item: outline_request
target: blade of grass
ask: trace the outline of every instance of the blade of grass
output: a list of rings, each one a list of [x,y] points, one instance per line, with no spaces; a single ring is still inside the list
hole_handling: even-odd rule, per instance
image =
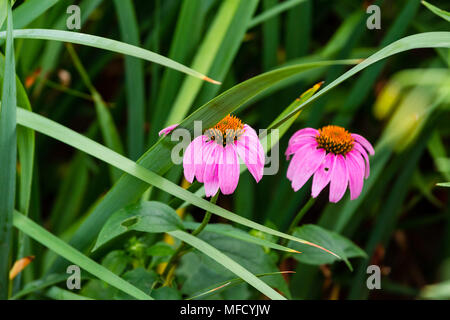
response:
[[[250,21],[248,25],[248,29],[252,28],[256,26],[261,23],[265,22],[270,19],[290,9],[307,0],[289,0],[284,2],[283,2],[271,7],[271,8],[266,10],[262,13],[255,17]]]
[[[210,289],[197,295],[188,298],[185,300],[192,300],[206,295],[215,294],[222,290],[220,289],[228,288],[232,287],[244,281],[240,278],[235,278],[217,284],[209,287]],[[254,275],[259,278],[273,275],[282,274],[287,274],[296,273],[293,271],[282,271],[278,272],[275,272],[258,274]]]
[[[88,297],[77,294],[74,293],[67,290],[65,290],[55,286],[52,286],[45,294],[46,296],[52,299],[57,300],[92,300],[94,299]]]
[[[213,22],[193,61],[192,68],[200,71],[201,72],[208,73],[215,57],[225,36],[234,15],[241,1],[233,0],[227,0],[223,1]],[[187,114],[196,96],[202,85],[202,82],[192,78],[187,78],[183,83],[165,124],[170,125],[180,122]]]
[[[142,60],[133,57],[125,56],[125,76],[128,119],[127,128],[128,152],[131,159],[136,160],[141,156],[144,150],[144,130],[145,112],[144,73]],[[124,42],[137,46],[140,45],[138,25],[133,4],[130,0],[114,0],[114,3],[119,22],[121,37]]]
[[[437,7],[425,1],[421,1],[423,5],[427,7],[430,11],[442,18],[449,22],[450,22],[450,12],[448,12]]]
[[[5,62],[3,86],[2,87],[2,97],[0,113],[0,214],[0,299],[7,299],[9,294],[9,277],[10,256],[12,245],[12,222],[15,198],[16,178],[16,147],[17,143],[16,130],[16,87],[15,66],[13,36],[13,16],[10,2],[8,0],[7,9],[7,32]]]
[[[60,239],[50,233],[40,226],[35,223],[31,220],[15,210],[14,215],[14,226],[38,242],[77,265],[83,269],[114,287],[138,299],[147,300],[152,298],[137,288],[89,258],[78,251]]]
[[[285,298],[249,271],[209,244],[198,238],[180,230],[167,232],[172,236],[187,243],[216,261],[261,292],[271,299],[276,300],[287,300]]]
[[[14,38],[33,39],[49,40],[67,42],[88,46],[111,51],[139,58],[160,64],[167,67],[174,69],[192,76],[215,84],[217,82],[201,73],[165,57],[151,51],[122,42],[102,37],[77,32],[43,29],[16,29],[13,33]],[[4,39],[6,36],[6,32],[0,32],[0,39]]]
[[[344,81],[369,66],[381,60],[396,54],[413,49],[426,48],[438,48],[436,47],[450,48],[450,32],[430,32],[426,33],[417,34],[403,38],[383,48],[356,66],[345,73],[328,85],[316,95],[302,104],[295,110],[291,112],[278,122],[275,125],[279,125],[297,113],[299,109],[314,101]]]

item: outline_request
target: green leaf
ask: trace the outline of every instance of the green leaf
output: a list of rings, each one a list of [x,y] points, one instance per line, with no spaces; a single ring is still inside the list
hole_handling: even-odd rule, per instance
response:
[[[50,40],[57,41],[68,42],[98,48],[115,52],[135,57],[163,65],[164,66],[174,69],[192,76],[212,83],[216,83],[215,81],[200,73],[194,70],[174,61],[163,56],[148,50],[122,42],[102,37],[76,32],[46,29],[23,29],[19,30],[15,29],[13,33],[14,38]],[[0,39],[4,39],[6,36],[6,32],[0,32]]]
[[[150,256],[159,257],[169,256],[173,254],[175,251],[173,247],[168,244],[164,242],[158,242],[146,250],[146,254]]]
[[[129,271],[123,275],[123,279],[127,281],[141,290],[146,293],[150,293],[151,290],[154,283],[158,277],[156,273],[152,271],[149,271],[141,267],[140,267],[133,270]],[[125,300],[129,300],[134,298],[130,296],[119,291],[115,296],[116,299]]]
[[[293,235],[303,238],[330,249],[338,254],[346,261],[350,258],[359,257],[368,258],[365,252],[351,241],[335,232],[329,231],[316,225],[308,224],[295,229]],[[325,253],[320,250],[317,250],[311,247],[292,242],[288,245],[302,252],[302,254],[294,255],[294,258],[299,261],[306,264],[316,265],[329,264],[334,262],[337,260],[335,257]]]
[[[45,293],[47,297],[48,297],[55,300],[94,300],[91,298],[87,297],[74,293],[70,291],[59,288],[54,286],[55,287],[52,287]]]
[[[170,235],[180,240],[185,242],[200,251],[226,268],[248,283],[271,299],[276,300],[285,300],[285,298],[241,265],[230,258],[209,244],[200,239],[180,230],[168,232]]]
[[[104,257],[102,261],[102,265],[111,271],[115,274],[119,276],[124,272],[129,262],[129,257],[124,251],[120,250],[115,250],[110,252]]]
[[[10,255],[12,244],[12,224],[15,198],[16,178],[16,154],[17,150],[16,123],[16,106],[17,104],[15,66],[13,36],[13,17],[10,3],[8,0],[7,9],[7,32],[5,62],[4,77],[2,89],[2,97],[0,113],[0,214],[0,299],[7,299],[9,279],[8,279]]]
[[[60,239],[50,233],[20,213],[16,211],[14,213],[14,226],[35,240],[71,262],[114,287],[138,299],[153,299],[151,297],[118,276],[81,253]]]
[[[450,12],[448,12],[437,7],[425,1],[422,1],[422,4],[426,6],[430,11],[444,19],[449,22],[450,22]]]
[[[64,273],[66,274],[52,274],[48,275],[36,280],[29,283],[20,291],[15,294],[15,295],[10,298],[13,300],[18,299],[33,292],[38,291],[57,284],[66,281],[68,277],[68,274]]]
[[[142,201],[142,202],[128,206],[116,212],[110,217],[101,230],[93,250],[94,251],[101,246],[112,239],[129,231],[138,231],[154,233],[159,233],[182,229],[184,228],[181,220],[174,210],[169,205],[154,201]]]

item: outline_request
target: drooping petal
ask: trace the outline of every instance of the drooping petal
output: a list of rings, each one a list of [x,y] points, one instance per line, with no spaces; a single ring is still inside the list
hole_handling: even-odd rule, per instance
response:
[[[307,144],[317,144],[317,142],[315,138],[310,136],[299,136],[294,142],[290,142],[287,149],[286,150],[285,154],[287,158],[288,161],[290,156],[291,155],[297,152],[297,150]]]
[[[215,142],[213,141],[209,141],[205,143],[204,144],[202,152],[202,165],[196,167],[196,171],[195,173],[196,177],[199,182],[204,183],[205,179],[204,177],[205,173],[211,171],[211,165],[214,164],[215,159],[215,155],[214,152],[219,145]],[[208,170],[207,172],[207,165],[209,165]]]
[[[202,135],[194,139],[188,146],[183,156],[183,166],[185,179],[191,183],[192,183],[195,175],[196,171],[202,169],[202,162],[203,162],[202,158],[203,148],[206,138],[206,136]]]
[[[331,177],[331,173],[334,163],[336,156],[332,153],[328,153],[319,168],[315,172],[313,177],[312,190],[311,194],[314,198],[318,196],[321,191],[327,186],[330,181]]]
[[[203,176],[204,181],[205,193],[206,197],[214,196],[217,192],[219,188],[218,169],[218,163],[222,155],[224,147],[214,142],[213,142],[208,153],[208,158],[205,159],[205,168]]]
[[[316,148],[316,146],[312,144],[307,144],[297,150],[289,164],[287,172],[287,178],[291,181],[292,181],[298,168],[298,167],[301,163],[303,158],[309,154],[309,152]]]
[[[326,151],[322,149],[318,149],[313,147],[313,148],[309,149],[305,155],[300,159],[298,165],[297,163],[297,168],[293,175],[292,183],[292,187],[294,191],[298,191],[309,179],[316,171],[322,163],[326,155]],[[292,160],[294,162],[296,153]]]
[[[374,155],[375,153],[373,146],[371,145],[369,141],[362,136],[358,134],[352,133],[351,135],[355,140],[357,142],[363,146],[368,151],[370,155]]]
[[[342,155],[337,155],[332,169],[330,186],[329,201],[336,203],[342,198],[345,193],[347,187],[348,181],[348,174],[347,167],[345,159]]]
[[[260,181],[263,175],[264,167],[264,163],[261,159],[259,149],[263,150],[261,145],[258,139],[254,140],[248,136],[247,139],[240,139],[236,141],[235,148],[238,155],[243,160],[247,167],[249,171],[258,183]],[[252,141],[247,144],[246,141]]]
[[[221,160],[218,165],[218,169],[219,185],[221,192],[225,195],[233,193],[237,186],[239,179],[240,170],[239,169],[239,159],[237,153],[231,143],[224,148],[222,153]]]
[[[298,137],[305,136],[314,137],[318,135],[319,133],[320,132],[316,129],[312,128],[305,128],[297,131],[293,134],[289,141],[289,144],[293,143]]]
[[[168,127],[163,129],[159,132],[159,136],[161,136],[163,133],[165,136],[175,129],[178,125],[179,124],[175,124],[173,125],[172,125]]]
[[[348,170],[349,183],[350,195],[350,199],[353,200],[357,198],[360,194],[362,190],[364,181],[364,164],[363,160],[361,156],[358,152],[354,150],[346,154],[346,162]],[[360,159],[356,158],[360,156]]]
[[[370,173],[370,168],[369,157],[366,151],[359,143],[355,143],[354,145],[354,149],[360,153],[364,158],[366,163],[365,166],[365,179],[367,179],[369,177]]]

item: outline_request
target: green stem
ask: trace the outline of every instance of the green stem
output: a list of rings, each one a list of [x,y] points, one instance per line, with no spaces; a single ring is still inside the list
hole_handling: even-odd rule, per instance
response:
[[[291,223],[287,232],[287,234],[292,235],[292,234],[302,218],[316,201],[316,198],[311,197],[307,202],[300,210],[297,214],[296,216]],[[283,244],[281,245],[286,245],[287,239],[283,239]]]
[[[168,278],[171,269],[175,268],[178,262],[181,257],[185,252],[188,246],[186,243],[182,242],[178,247],[171,257],[164,270],[162,277],[166,283],[170,282]],[[211,217],[211,212],[207,211],[206,212],[202,222],[192,233],[192,235],[196,236],[201,233],[208,223]],[[215,204],[217,200],[219,192],[217,192],[216,195],[211,198],[210,202]]]

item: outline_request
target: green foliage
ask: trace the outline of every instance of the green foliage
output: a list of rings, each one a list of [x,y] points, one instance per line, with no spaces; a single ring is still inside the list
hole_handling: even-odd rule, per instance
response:
[[[448,131],[450,46],[449,8],[445,2],[410,0],[373,2],[381,7],[381,30],[367,29],[365,7],[348,0],[330,3],[324,0],[222,0],[80,1],[82,30],[66,30],[67,1],[45,0],[10,1],[0,1],[0,88],[0,299],[171,299],[364,299],[376,296],[365,287],[368,264],[378,264],[383,271],[382,290],[377,290],[376,298],[449,299],[450,228]],[[183,167],[172,163],[171,154],[178,147],[172,136],[158,137],[158,132],[168,125],[176,124],[193,134],[195,121],[202,121],[203,128],[210,128],[231,112],[255,129],[270,129],[259,138],[277,174],[265,175],[257,185],[245,165],[241,165],[239,186],[232,196],[219,196],[217,203],[205,201],[202,183],[188,184],[183,177]],[[337,204],[327,202],[328,188],[312,202],[308,201],[311,185],[310,181],[295,194],[286,178],[285,152],[290,135],[303,127],[319,127],[329,124],[340,125],[367,138],[375,147],[376,154],[370,158],[371,172],[358,199],[350,200],[348,194]],[[65,289],[67,263],[82,267],[82,289],[74,292]],[[11,281],[7,278],[14,261],[31,255],[36,258]],[[204,217],[211,220],[200,230]]]

